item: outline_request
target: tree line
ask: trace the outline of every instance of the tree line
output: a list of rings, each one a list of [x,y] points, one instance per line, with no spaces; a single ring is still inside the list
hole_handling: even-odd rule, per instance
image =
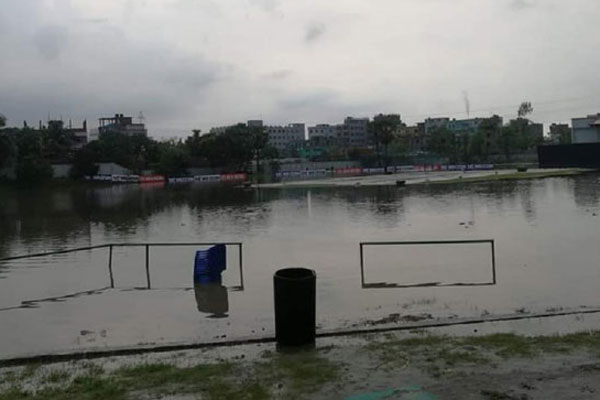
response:
[[[74,148],[75,139],[72,133],[56,124],[44,129],[33,129],[26,126],[22,128],[5,128],[6,119],[3,115],[0,119],[0,168],[14,167],[19,182],[28,183],[35,183],[44,181],[52,177],[52,163],[72,163],[71,176],[75,178],[97,174],[99,162],[114,162],[136,173],[148,171],[169,176],[181,176],[186,174],[189,167],[216,167],[225,172],[247,171],[252,161],[256,160],[257,170],[261,170],[262,160],[278,158],[277,150],[268,145],[268,136],[265,129],[238,124],[231,127],[221,134],[208,133],[202,135],[200,130],[194,130],[191,136],[184,139],[172,139],[158,141],[144,135],[127,135],[116,132],[102,132],[97,140],[92,141],[80,148]]]
[[[52,177],[52,163],[72,163],[71,175],[75,178],[95,174],[98,169],[97,164],[103,162],[114,162],[136,173],[148,171],[169,176],[183,176],[189,167],[207,167],[218,168],[226,172],[249,171],[252,162],[256,161],[256,171],[261,172],[265,160],[273,160],[279,157],[278,151],[268,143],[268,135],[264,127],[248,126],[242,123],[229,127],[222,133],[201,134],[201,130],[193,130],[191,135],[184,139],[155,140],[143,135],[126,135],[116,132],[103,132],[98,139],[82,147],[74,146],[75,139],[70,130],[62,128],[62,124],[50,124],[46,129],[18,128],[6,128],[6,118],[0,114],[0,168],[14,167],[18,180],[24,182],[40,182]],[[513,155],[531,150],[543,140],[540,136],[530,132],[530,122],[527,117],[533,110],[530,102],[523,102],[517,112],[517,118],[502,126],[502,118],[496,115],[481,120],[476,130],[468,132],[453,132],[446,126],[413,136],[407,133],[407,128],[398,114],[380,114],[373,117],[368,126],[371,146],[348,148],[331,146],[318,155],[309,158],[314,161],[339,160],[356,160],[367,166],[378,166],[386,169],[391,163],[408,162],[415,148],[413,140],[419,141],[419,152],[429,158],[456,163],[487,162],[491,156],[503,155],[508,162]]]
[[[534,111],[530,102],[523,102],[518,108],[516,118],[503,126],[501,116],[496,115],[482,119],[474,130],[462,131],[451,131],[447,125],[432,129],[426,133],[421,131],[416,136],[412,136],[398,114],[378,114],[369,122],[369,132],[374,146],[367,148],[351,148],[343,150],[336,148],[329,149],[313,159],[346,159],[359,160],[365,165],[382,167],[387,173],[387,167],[392,163],[410,162],[415,160],[414,141],[418,141],[419,157],[431,160],[436,159],[441,162],[464,163],[488,162],[492,156],[500,156],[509,162],[514,155],[530,151],[544,142],[543,134],[532,129],[532,123],[526,116]]]

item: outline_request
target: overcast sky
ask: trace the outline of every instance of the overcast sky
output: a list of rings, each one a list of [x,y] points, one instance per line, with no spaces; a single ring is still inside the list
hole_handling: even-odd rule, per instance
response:
[[[60,116],[79,125],[84,118],[94,128],[98,118],[118,112],[135,116],[142,110],[152,137],[186,136],[193,127],[207,131],[210,127],[261,118],[269,124],[339,122],[346,116],[371,116],[379,112],[401,114],[404,121],[411,124],[430,116],[466,117],[467,98],[471,117],[497,114],[513,118],[520,101],[530,100],[535,110],[531,118],[544,123],[569,121],[570,117],[600,112],[600,0],[142,0],[0,0],[0,112],[8,117],[10,126]]]

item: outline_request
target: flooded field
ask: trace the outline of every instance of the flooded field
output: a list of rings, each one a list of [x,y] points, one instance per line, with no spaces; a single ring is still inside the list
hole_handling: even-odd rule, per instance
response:
[[[237,245],[227,247],[227,266],[221,286],[193,287],[192,274],[195,250],[204,246],[150,246],[146,270],[146,247],[113,247],[111,288],[108,247],[72,253],[0,263],[0,358],[67,350],[168,343],[221,341],[274,335],[272,276],[278,268],[305,266],[317,271],[317,320],[319,332],[420,321],[545,312],[599,307],[600,267],[600,175],[588,174],[579,176],[534,180],[435,186],[244,190],[203,186],[143,187],[133,185],[22,190],[0,189],[0,257],[114,243],[163,243],[242,242],[242,258]],[[364,245],[361,264],[360,242],[463,241],[492,239],[494,252],[490,243]]]

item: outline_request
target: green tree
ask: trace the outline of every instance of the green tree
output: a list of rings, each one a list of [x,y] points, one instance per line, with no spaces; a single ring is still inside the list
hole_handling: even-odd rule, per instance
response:
[[[525,101],[520,104],[517,115],[520,118],[524,118],[529,114],[533,113],[533,108],[531,104],[531,102]]]
[[[428,145],[429,150],[439,156],[444,157],[450,158],[451,160],[456,161],[457,152],[456,139],[455,135],[446,128],[439,128],[432,132]]]
[[[206,159],[208,163],[211,167],[223,167],[228,170],[235,171],[246,170],[249,164],[254,159],[254,152],[246,124],[238,124],[229,128],[223,133],[218,134],[214,133],[209,133],[186,140],[186,144],[193,155]]]
[[[479,125],[476,137],[474,138],[475,142],[473,147],[480,158],[480,160],[487,161],[490,153],[491,155],[496,149],[502,147],[500,144],[502,133],[502,121],[501,117],[497,115],[493,115],[492,117],[484,118]]]
[[[256,163],[256,180],[258,183],[260,179],[261,163],[261,158],[264,154],[264,150],[268,147],[268,139],[269,139],[267,131],[262,127],[252,127],[248,126],[248,133],[250,137],[250,141],[252,148],[254,152],[254,156]]]
[[[17,178],[21,184],[32,184],[41,183],[53,177],[53,172],[51,164],[45,157],[42,134],[40,131],[36,131],[30,128],[23,128],[16,133],[16,141],[18,152],[16,168]]]
[[[384,171],[387,173],[388,161],[388,145],[394,141],[402,122],[399,114],[379,114],[373,118],[372,127],[373,138],[375,142],[377,155],[381,160],[379,152],[380,146],[383,146],[384,153],[383,160]]]
[[[507,161],[510,160],[511,155],[517,147],[517,134],[516,130],[514,126],[509,124],[509,125],[502,127],[501,137],[500,139],[501,147]]]
[[[97,161],[102,162],[114,162],[138,173],[147,168],[150,164],[158,162],[160,155],[157,142],[143,135],[125,135],[121,133],[109,131],[101,134],[98,141],[90,143],[93,147],[97,155]]]
[[[486,144],[485,135],[480,129],[472,136],[469,144],[469,148],[468,152],[470,156],[475,158],[480,161],[484,161],[487,160],[487,148]]]
[[[19,183],[24,185],[31,184],[37,184],[42,183],[52,178],[53,174],[52,165],[47,160],[31,156],[24,156],[26,157],[21,157],[17,165],[16,173]]]
[[[559,139],[559,144],[570,144],[572,143],[571,132],[568,130],[564,130],[566,131],[561,132]]]
[[[72,167],[70,171],[70,176],[73,178],[81,178],[85,176],[92,176],[97,174],[99,168],[96,162],[98,158],[93,146],[88,145],[75,152],[72,163]]]
[[[161,174],[169,176],[178,176],[185,175],[188,164],[188,153],[185,144],[179,140],[172,139],[167,141],[159,143],[159,150],[160,156],[155,168],[155,171]]]
[[[6,117],[2,114],[0,114],[0,168],[2,168],[10,165],[12,160],[16,154],[16,146],[14,138],[14,130],[8,129],[3,129],[6,125]]]
[[[50,121],[47,129],[40,131],[42,149],[45,159],[59,161],[68,161],[71,156],[71,152],[72,134],[69,134],[63,127],[62,121]]]

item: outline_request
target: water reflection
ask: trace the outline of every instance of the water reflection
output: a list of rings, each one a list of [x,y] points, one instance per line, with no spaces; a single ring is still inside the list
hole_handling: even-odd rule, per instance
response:
[[[600,187],[598,174],[589,174],[571,178],[560,178],[537,181],[510,181],[455,185],[433,185],[397,187],[355,187],[267,190],[251,190],[228,187],[213,187],[197,185],[143,187],[131,185],[52,187],[33,189],[3,188],[0,192],[0,257],[35,249],[47,250],[96,244],[108,239],[147,238],[155,236],[171,237],[174,230],[181,230],[179,238],[190,234],[215,240],[224,238],[220,234],[227,231],[229,236],[245,237],[266,232],[276,224],[281,214],[295,215],[299,211],[310,220],[323,209],[344,213],[353,222],[371,219],[379,226],[393,228],[406,218],[407,213],[414,213],[426,208],[435,213],[463,211],[467,205],[473,219],[485,209],[494,208],[497,215],[519,209],[528,223],[533,224],[539,217],[539,203],[552,193],[560,192],[562,196],[573,199],[578,208],[596,213],[600,204]],[[156,224],[157,214],[163,214],[161,224]]]
[[[81,327],[98,332],[108,327],[107,344],[120,346],[141,341],[156,342],[215,338],[215,331],[230,338],[248,337],[258,332],[268,332],[272,324],[272,271],[285,266],[314,266],[319,275],[319,323],[326,331],[399,313],[430,314],[435,318],[470,317],[486,314],[507,314],[524,309],[540,313],[548,309],[598,305],[597,237],[600,199],[599,174],[528,181],[394,187],[362,187],[262,190],[190,186],[142,188],[136,185],[59,187],[30,190],[0,189],[0,254],[6,256],[114,242],[243,242],[244,272],[236,250],[231,250],[229,268],[223,275],[223,281],[191,285],[190,270],[194,247],[151,249],[149,264],[153,290],[132,290],[144,282],[144,249],[121,249],[114,254],[116,289],[88,296],[107,284],[107,253],[95,253],[63,258],[35,259],[0,270],[0,307],[21,307],[23,299],[41,299],[45,301],[24,303],[30,309],[0,312],[0,325],[14,328],[1,330],[0,351],[69,348]],[[494,238],[498,246],[498,285],[486,284],[488,259],[476,252],[468,261],[467,255],[408,250],[394,254],[367,254],[367,276],[361,282],[358,243],[362,241],[401,241]],[[441,288],[442,284],[456,284],[463,287]],[[398,289],[408,284],[416,288]],[[228,291],[241,290],[230,297]]]
[[[574,179],[573,192],[576,206],[587,211],[595,210],[599,207],[600,199],[600,183],[597,175],[593,175],[585,175],[577,179]]]
[[[219,282],[212,282],[210,283],[195,283],[194,286],[195,297],[197,305],[198,311],[203,313],[210,314],[209,318],[224,318],[228,316],[229,307],[228,300],[228,289]]]

